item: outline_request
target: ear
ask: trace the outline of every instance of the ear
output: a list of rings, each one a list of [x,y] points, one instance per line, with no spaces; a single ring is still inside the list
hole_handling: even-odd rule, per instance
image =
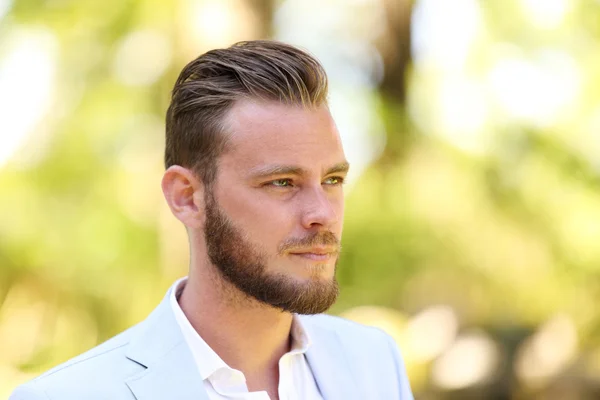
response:
[[[204,186],[200,179],[190,170],[177,165],[173,165],[165,171],[161,184],[162,190],[165,198],[174,216],[179,220],[187,227],[194,229],[202,227],[204,223]]]

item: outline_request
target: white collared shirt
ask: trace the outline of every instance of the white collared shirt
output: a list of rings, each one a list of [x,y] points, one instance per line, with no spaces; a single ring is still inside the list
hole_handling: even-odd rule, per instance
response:
[[[192,326],[179,305],[177,295],[188,278],[184,277],[175,282],[171,290],[170,303],[178,323],[195,361],[209,399],[214,400],[236,399],[241,400],[270,400],[267,391],[249,392],[246,383],[245,377],[243,373],[228,366],[219,356],[201,337]],[[282,356],[279,361],[279,380],[278,391],[280,400],[303,400],[308,399],[322,400],[321,396],[309,365],[305,357],[305,353],[310,345],[310,340],[298,317],[294,314],[291,329],[292,345],[291,350]]]

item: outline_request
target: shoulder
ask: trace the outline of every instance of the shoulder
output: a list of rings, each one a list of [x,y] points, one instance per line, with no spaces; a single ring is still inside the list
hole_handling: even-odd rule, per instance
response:
[[[391,364],[401,362],[401,357],[396,344],[393,338],[382,330],[378,328],[365,325],[339,317],[322,314],[311,316],[302,316],[301,320],[308,331],[313,341],[329,340],[333,340],[337,343],[341,344],[341,348],[348,357],[365,361],[370,361],[377,364],[381,364],[385,360]],[[397,358],[400,360],[393,360]]]
[[[301,320],[309,332],[314,345],[321,351],[328,351],[331,356],[343,362],[347,362],[352,368],[358,368],[355,372],[355,376],[360,376],[364,387],[368,387],[374,393],[381,393],[381,398],[392,398],[413,399],[410,386],[401,354],[393,338],[382,330],[378,328],[366,326],[343,318],[321,314],[313,316],[302,316]],[[332,349],[339,349],[334,354]]]
[[[340,335],[343,340],[347,342],[360,342],[364,345],[374,343],[378,343],[382,341],[389,341],[393,339],[382,330],[378,328],[365,325],[340,317],[323,314],[318,315],[300,316],[301,321],[309,330],[316,331],[323,331],[334,332]]]
[[[86,392],[91,387],[102,387],[104,393],[111,392],[111,385],[123,380],[118,378],[124,378],[144,368],[137,363],[125,362],[125,350],[133,334],[138,326],[134,326],[103,343],[47,371],[39,376],[17,388],[9,400],[29,399],[34,400],[61,398],[71,398],[61,391],[69,387],[69,393],[78,393],[77,388],[87,388]]]

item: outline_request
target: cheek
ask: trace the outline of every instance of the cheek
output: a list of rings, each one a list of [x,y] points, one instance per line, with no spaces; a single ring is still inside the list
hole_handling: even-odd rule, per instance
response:
[[[294,223],[296,216],[294,212],[294,208],[289,204],[271,199],[245,194],[246,195],[232,195],[224,198],[222,206],[237,227],[244,230],[250,240],[262,246],[275,247],[293,230]]]
[[[345,203],[343,199],[336,204],[336,212],[338,216],[338,221],[337,226],[339,231],[340,237],[342,231],[344,220]]]

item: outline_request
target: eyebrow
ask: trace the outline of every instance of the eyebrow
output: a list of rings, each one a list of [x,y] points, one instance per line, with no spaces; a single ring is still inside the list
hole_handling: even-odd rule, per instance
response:
[[[262,178],[277,175],[300,175],[307,174],[307,171],[303,168],[298,166],[290,165],[268,165],[270,166],[260,167],[250,171],[251,176],[254,178]],[[347,173],[349,169],[349,163],[345,161],[334,165],[325,171],[325,176],[333,173]]]

